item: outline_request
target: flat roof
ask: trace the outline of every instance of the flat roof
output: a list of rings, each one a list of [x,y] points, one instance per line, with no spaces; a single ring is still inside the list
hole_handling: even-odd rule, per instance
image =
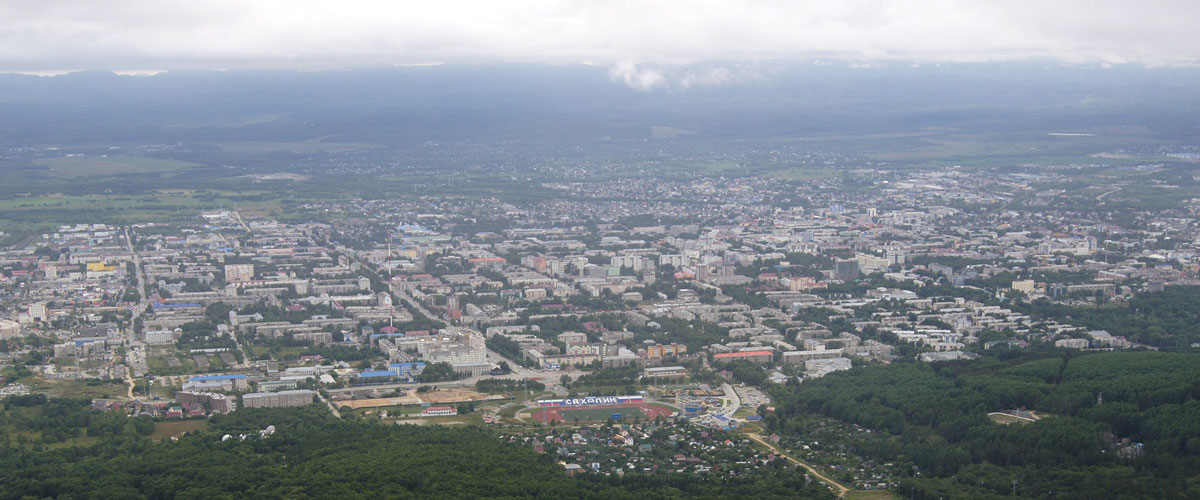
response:
[[[715,354],[714,357],[740,357],[744,356],[765,355],[769,355],[773,356],[773,353],[770,351],[750,351],[748,352],[736,352]]]
[[[226,380],[243,379],[247,376],[243,374],[232,374],[230,375],[221,375],[199,376],[190,378],[189,381],[209,381]]]
[[[383,377],[394,377],[399,375],[398,373],[391,371],[365,371],[356,375],[360,378]]]

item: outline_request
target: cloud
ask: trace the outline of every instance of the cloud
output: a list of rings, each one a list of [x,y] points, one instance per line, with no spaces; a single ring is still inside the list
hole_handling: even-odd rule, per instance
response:
[[[660,72],[654,69],[644,67],[639,67],[636,63],[629,61],[624,61],[614,64],[610,69],[609,74],[612,79],[637,90],[648,91],[660,87],[664,87],[668,85],[667,78]]]
[[[1200,59],[1193,23],[1200,18],[1200,2],[1189,0],[1130,2],[1126,0],[856,0],[830,1],[668,0],[549,0],[401,2],[390,0],[289,1],[285,0],[214,0],[200,1],[142,0],[58,0],[50,2],[13,1],[0,4],[0,70],[48,71],[79,68],[121,70],[132,68],[332,68],[371,65],[409,65],[442,62],[498,62],[593,63],[610,67],[612,78],[637,89],[667,89],[714,85],[749,77],[744,67],[709,68],[691,74],[681,70],[703,61],[753,61],[783,58],[842,59],[865,64],[882,60],[945,61],[992,61],[1028,58],[1053,58],[1069,62],[1136,63],[1152,66],[1194,64]]]
[[[647,63],[642,63],[626,60],[610,65],[609,75],[612,80],[641,91],[664,90],[677,90],[718,86],[730,83],[764,79],[763,73],[758,64],[722,62],[709,62],[698,64],[679,65]]]

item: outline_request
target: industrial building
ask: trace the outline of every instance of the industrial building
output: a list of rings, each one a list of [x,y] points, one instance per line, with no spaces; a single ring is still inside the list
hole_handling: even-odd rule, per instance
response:
[[[221,375],[201,376],[191,377],[183,386],[184,391],[212,391],[216,390],[228,392],[247,390],[249,389],[249,383],[246,375],[240,374],[234,374],[230,375]]]
[[[653,367],[645,368],[643,372],[643,376],[649,378],[677,378],[686,377],[688,373],[686,368],[681,366],[665,366],[663,367]]]

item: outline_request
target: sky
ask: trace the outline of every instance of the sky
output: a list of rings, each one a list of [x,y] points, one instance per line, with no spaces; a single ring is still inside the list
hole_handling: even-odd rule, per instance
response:
[[[1200,2],[1193,0],[937,0],[753,1],[657,0],[527,1],[515,0],[453,1],[344,0],[328,1],[243,0],[6,0],[0,3],[0,72],[52,73],[85,69],[139,74],[174,69],[280,68],[314,70],[369,66],[512,62],[597,65],[608,68],[613,79],[636,88],[719,84],[737,77],[746,63],[785,59],[844,60],[860,65],[879,61],[970,62],[1053,59],[1073,64],[1138,64],[1153,67],[1200,63]],[[700,74],[681,75],[673,67],[720,60]]]

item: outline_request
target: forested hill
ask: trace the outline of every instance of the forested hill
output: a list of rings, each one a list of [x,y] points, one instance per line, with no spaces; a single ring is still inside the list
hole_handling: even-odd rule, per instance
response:
[[[848,436],[845,447],[881,462],[900,462],[911,477],[902,481],[899,490],[913,498],[1009,498],[1015,480],[1022,498],[1200,498],[1200,353],[1117,352],[1006,362],[986,358],[977,361],[934,364],[903,363],[865,366],[799,385],[779,386],[774,392],[778,409],[763,420],[768,427],[795,443],[811,427],[813,418],[830,418],[878,431]],[[1033,410],[1046,417],[1029,424],[999,425],[988,418],[988,413],[1021,408]]]
[[[333,419],[321,406],[290,410],[242,409],[230,415],[213,417],[209,430],[185,436],[177,442],[151,443],[136,427],[133,419],[116,420],[111,433],[87,430],[88,436],[103,436],[92,446],[36,451],[6,443],[0,454],[0,498],[208,499],[215,498],[461,499],[480,498],[524,499],[777,498],[833,499],[831,493],[790,469],[782,468],[742,480],[711,481],[691,476],[628,477],[624,480],[567,476],[551,457],[505,441],[487,429],[401,426]],[[85,416],[76,422],[62,421],[41,429],[87,425]],[[274,425],[278,432],[262,440],[256,436],[268,425]],[[252,437],[222,441],[223,434],[244,434]],[[11,419],[11,407],[4,412]]]

